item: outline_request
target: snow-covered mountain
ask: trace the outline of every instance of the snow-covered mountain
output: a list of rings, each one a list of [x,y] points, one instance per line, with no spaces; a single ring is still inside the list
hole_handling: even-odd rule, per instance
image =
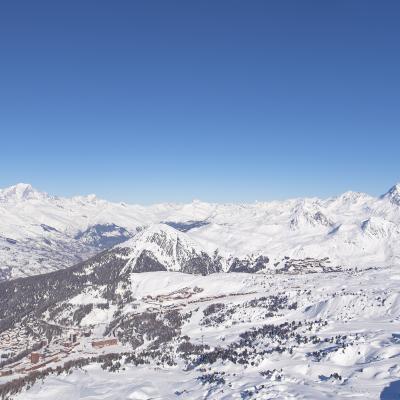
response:
[[[267,259],[257,261],[265,264],[261,274],[241,273],[239,266],[249,265],[255,260],[230,260],[229,274],[210,267],[207,254],[188,234],[158,223],[141,231],[131,239],[72,267],[40,275],[0,282],[0,399],[86,399],[100,400],[109,399],[280,399],[393,399],[400,377],[400,337],[399,328],[400,296],[398,288],[400,277],[399,266],[368,268],[330,268],[328,260],[285,258],[280,264],[271,266]]]
[[[131,272],[171,271],[206,275],[223,270],[218,257],[212,258],[196,243],[186,234],[179,231],[165,224],[156,224],[143,230],[131,239],[117,246],[124,254],[128,254],[128,261],[125,269]]]
[[[219,204],[194,201],[188,204],[173,204],[169,203],[146,206],[109,202],[98,198],[94,195],[65,198],[49,195],[39,191],[25,183],[0,190],[0,280],[36,274],[67,267],[131,238],[139,243],[143,238],[142,230],[155,224],[169,225],[176,231],[184,232],[192,242],[184,244],[190,247],[195,243],[195,254],[205,254],[212,260],[215,252],[225,260],[265,257],[273,264],[282,260],[286,256],[296,260],[311,257],[317,259],[329,257],[333,264],[363,266],[395,264],[400,258],[400,185],[395,185],[385,194],[377,198],[362,193],[348,192],[340,196],[323,200],[315,198],[295,199],[284,201],[258,202],[250,204]],[[177,260],[171,258],[171,269],[175,268]]]
[[[392,203],[398,206],[400,206],[400,183],[394,185],[388,192],[380,197],[383,199],[387,199]]]
[[[244,204],[212,204],[196,201],[189,204],[162,204],[145,207],[104,201],[93,195],[68,199],[51,196],[21,184],[0,192],[0,253],[4,280],[0,284],[0,397],[14,399],[106,399],[122,398],[145,399],[270,399],[304,398],[317,399],[347,398],[384,399],[394,393],[400,380],[400,335],[398,331],[400,306],[399,281],[400,206],[397,201],[400,186],[395,186],[379,199],[353,191],[331,199],[297,199],[279,202]]]
[[[200,244],[195,242],[189,235],[165,224],[154,224],[138,233],[131,239],[109,250],[114,254],[118,254],[121,259],[125,259],[126,263],[123,272],[126,274],[144,272],[166,271],[205,275],[220,272],[242,272],[251,273],[272,268],[267,256],[248,256],[241,258],[231,256],[227,258],[220,255],[217,250],[209,254]],[[276,263],[274,269],[280,268],[283,263]]]

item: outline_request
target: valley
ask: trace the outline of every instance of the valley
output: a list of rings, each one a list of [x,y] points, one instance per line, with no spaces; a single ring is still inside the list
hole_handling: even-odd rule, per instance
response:
[[[11,239],[12,223],[4,228],[3,236],[10,250],[3,250],[3,271],[11,271],[0,283],[0,399],[41,400],[78,398],[87,399],[240,399],[339,398],[388,399],[400,377],[400,299],[397,231],[399,212],[393,196],[376,199],[355,196],[350,199],[306,200],[247,206],[193,204],[189,206],[165,205],[134,212],[130,209],[125,220],[116,210],[122,207],[95,200],[70,200],[71,211],[81,201],[74,218],[75,228],[52,210],[68,200],[51,198],[27,188],[20,200],[3,204],[3,211],[17,207],[22,216],[28,210],[33,225],[19,226]],[[306,222],[297,207],[311,203],[326,208],[327,219],[318,214]],[[5,255],[12,251],[23,258],[30,254],[34,262],[16,268]],[[57,260],[63,256],[54,238],[58,238],[71,257],[60,265]],[[285,213],[279,226],[265,216],[275,214]],[[79,214],[91,215],[89,225],[79,222]],[[47,252],[32,243],[46,239]],[[107,218],[99,217],[98,209],[109,209]],[[301,250],[291,251],[297,240],[304,243]],[[336,236],[347,230],[344,243]],[[340,210],[335,217],[332,212],[339,201]],[[11,213],[2,221],[3,225],[12,220]],[[36,263],[39,254],[43,258],[42,267]],[[46,208],[47,220],[38,210]],[[352,211],[346,217],[345,207]]]
[[[392,265],[400,262],[400,220],[399,211],[400,185],[395,185],[380,197],[373,197],[363,193],[347,192],[339,196],[326,199],[310,198],[243,204],[227,204],[207,203],[196,200],[187,204],[164,203],[147,206],[108,202],[93,195],[66,198],[54,196],[37,190],[28,184],[19,184],[0,190],[0,280],[5,280],[45,273],[72,266],[116,245],[132,238],[141,231],[156,224],[163,224],[187,235],[188,239],[195,243],[197,250],[206,254],[212,259],[219,255],[229,264],[233,264],[235,258],[242,260],[247,259],[258,270],[265,269],[267,257],[270,265],[281,262],[284,257],[301,260],[306,258],[323,259],[328,257],[335,266],[372,267],[379,265]],[[261,256],[265,259],[257,266],[256,259]]]

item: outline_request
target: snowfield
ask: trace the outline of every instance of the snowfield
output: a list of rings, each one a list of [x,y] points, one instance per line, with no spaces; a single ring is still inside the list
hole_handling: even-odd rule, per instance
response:
[[[353,399],[396,399],[390,396],[390,385],[400,380],[400,296],[398,284],[400,273],[396,267],[356,272],[324,273],[298,275],[230,274],[223,273],[204,276],[167,272],[132,274],[129,286],[137,303],[136,314],[151,309],[159,314],[171,306],[178,307],[182,314],[190,313],[191,317],[182,325],[180,337],[188,337],[191,344],[210,346],[195,357],[187,359],[178,351],[180,339],[156,346],[175,360],[174,366],[149,357],[149,364],[136,366],[124,361],[126,356],[121,357],[121,368],[114,372],[104,369],[97,363],[73,370],[71,374],[51,375],[14,398],[23,400],[78,399],[102,400],[107,399]],[[256,335],[247,343],[237,347],[239,354],[245,354],[242,361],[216,358],[214,362],[198,361],[202,354],[210,353],[217,348],[232,348],[244,332],[256,332],[266,325],[280,326],[284,322],[303,321],[303,326],[292,331],[299,336],[299,344],[294,336],[280,341],[279,333],[271,336],[267,334]],[[280,305],[268,316],[268,301],[256,302],[270,296],[288,296],[288,305]],[[85,299],[72,299],[70,304],[94,302],[98,299],[98,291],[85,294]],[[93,309],[85,318],[82,325],[90,323],[104,327]],[[135,352],[148,348],[155,339],[148,339]],[[121,310],[128,315],[132,311],[130,303]],[[215,312],[208,314],[212,304],[218,304]],[[289,308],[296,301],[296,308]],[[283,348],[276,351],[277,344]]]
[[[352,192],[328,200],[306,199],[238,205],[195,202],[188,204],[161,204],[148,207],[107,202],[92,196],[68,199],[53,197],[37,191],[28,185],[20,184],[0,192],[0,398],[25,400],[198,399],[372,399],[391,400],[400,397],[400,186],[396,185],[380,198]]]
[[[197,201],[187,204],[173,204],[169,203],[146,206],[113,203],[99,199],[95,195],[61,198],[37,191],[29,184],[18,184],[0,191],[0,280],[32,275],[51,271],[69,266],[86,259],[104,249],[125,241],[147,226],[159,223],[165,223],[185,233],[210,255],[216,250],[225,257],[244,257],[261,254],[278,261],[285,256],[297,259],[308,257],[319,258],[329,257],[334,263],[339,265],[366,266],[397,264],[400,259],[400,184],[396,185],[378,199],[362,193],[347,192],[337,197],[325,199],[309,198],[246,204],[216,204]]]

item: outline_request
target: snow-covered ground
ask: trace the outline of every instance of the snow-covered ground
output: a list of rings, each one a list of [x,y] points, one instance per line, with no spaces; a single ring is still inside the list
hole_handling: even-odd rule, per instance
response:
[[[94,197],[57,198],[37,191],[28,185],[20,185],[0,191],[0,268],[4,282],[0,283],[0,393],[11,381],[19,389],[11,398],[23,400],[193,399],[397,399],[400,391],[400,185],[395,186],[379,198],[351,192],[329,199],[297,199],[279,202],[244,204],[212,204],[196,201],[189,204],[161,204],[148,207],[107,202]],[[31,351],[42,352],[44,365],[34,364],[28,356]],[[116,342],[99,349],[92,342],[110,338]],[[51,274],[17,280],[7,279],[34,274],[57,270]],[[69,269],[65,268],[96,253],[100,254]],[[67,345],[72,331],[78,335],[77,343]],[[36,379],[32,371],[43,373],[44,379]],[[36,380],[28,390],[26,378]]]
[[[216,250],[226,257],[230,255],[242,257],[251,254],[263,254],[274,260],[279,260],[283,257],[300,258],[310,257],[319,258],[329,257],[335,264],[359,266],[393,264],[400,261],[400,185],[395,185],[383,196],[376,198],[363,193],[347,192],[340,196],[323,200],[315,198],[295,199],[284,201],[260,202],[249,204],[216,204],[197,201],[187,204],[160,204],[145,206],[114,203],[99,199],[93,195],[68,198],[55,197],[38,191],[25,183],[0,190],[0,279],[31,275],[66,267],[89,257],[104,248],[127,239],[146,226],[163,222],[185,232],[205,250],[210,254]]]
[[[170,272],[133,273],[130,279],[130,289],[136,301],[135,313],[146,312],[149,308],[161,313],[172,305],[190,316],[182,325],[180,337],[189,337],[190,343],[197,345],[210,345],[208,349],[200,352],[206,354],[218,348],[228,349],[239,342],[245,332],[260,332],[235,348],[244,360],[235,362],[217,356],[214,362],[200,361],[192,355],[186,361],[176,348],[181,339],[174,339],[169,343],[170,347],[160,344],[160,349],[176,361],[174,365],[157,364],[155,359],[147,365],[135,366],[121,358],[122,367],[113,373],[95,363],[73,371],[69,374],[51,375],[16,397],[20,400],[84,399],[88,400],[145,399],[384,399],[394,399],[400,376],[400,269],[396,266],[369,270],[325,273],[288,275],[242,274],[216,274],[200,276]],[[96,290],[78,298],[70,299],[72,304],[99,301]],[[280,326],[289,322],[289,338],[278,331],[270,335],[265,326]],[[96,324],[104,327],[103,321],[98,319],[97,312],[94,308],[81,325]],[[287,303],[271,307],[270,296],[287,297]],[[128,303],[121,312],[127,315],[132,311]],[[155,342],[149,339],[136,352]],[[212,304],[219,305],[210,313]],[[302,326],[295,325],[301,320]]]

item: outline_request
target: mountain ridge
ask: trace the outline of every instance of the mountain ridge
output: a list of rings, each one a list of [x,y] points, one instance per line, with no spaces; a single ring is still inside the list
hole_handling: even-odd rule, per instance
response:
[[[351,198],[366,197],[380,199],[386,198],[400,193],[400,182],[397,182],[381,195],[373,196],[365,192],[354,191],[350,190],[344,192],[340,194],[327,197],[310,196],[298,197],[291,197],[281,200],[274,200],[274,199],[266,201],[262,200],[255,200],[252,202],[207,202],[200,199],[194,199],[190,202],[159,202],[146,205],[135,203],[131,203],[124,201],[111,201],[104,199],[98,197],[94,192],[86,195],[63,196],[57,195],[51,195],[44,191],[35,188],[31,183],[19,182],[13,185],[0,188],[0,198],[4,196],[7,193],[12,194],[24,192],[29,193],[39,194],[43,197],[46,197],[53,200],[87,200],[88,202],[99,201],[103,201],[109,203],[141,206],[148,207],[159,205],[168,205],[172,206],[192,203],[201,205],[202,204],[236,205],[245,205],[258,204],[304,200],[316,200],[323,201],[334,200],[342,198]]]
[[[6,280],[0,283],[0,397],[30,399],[36,395],[48,399],[71,379],[91,397],[103,397],[107,386],[107,397],[158,398],[225,398],[264,399],[275,393],[311,398],[339,396],[352,399],[356,394],[372,400],[378,397],[386,383],[398,380],[399,341],[397,332],[400,307],[399,283],[399,207],[392,202],[393,197],[377,198],[350,193],[337,200],[302,199],[253,205],[218,205],[199,202],[183,205],[161,205],[146,207],[112,204],[93,197],[65,200],[32,195],[29,187],[21,187],[8,205],[0,204],[0,255]],[[173,387],[154,388],[162,375],[173,382]]]
[[[328,199],[306,198],[238,204],[232,203],[208,203],[196,200],[190,203],[163,203],[147,206],[108,202],[93,195],[66,198],[54,196],[38,191],[28,184],[18,184],[8,188],[0,189],[0,279],[7,279],[60,269],[88,258],[99,252],[130,239],[147,227],[163,223],[187,234],[189,238],[198,244],[206,254],[211,255],[216,251],[225,259],[236,258],[241,259],[260,256],[269,258],[272,263],[279,262],[286,256],[298,259],[309,257],[320,259],[328,257],[338,265],[390,265],[400,260],[400,236],[398,227],[400,223],[400,208],[397,200],[400,184],[395,185],[380,197],[373,197],[365,193],[349,192]]]

